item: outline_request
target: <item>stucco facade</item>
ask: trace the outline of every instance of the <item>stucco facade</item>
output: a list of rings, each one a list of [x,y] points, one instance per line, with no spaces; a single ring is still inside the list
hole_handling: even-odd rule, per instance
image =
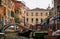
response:
[[[42,9],[37,8],[30,10],[30,9],[26,11],[25,16],[25,23],[31,25],[40,24],[43,20],[49,16],[49,11],[45,9]]]

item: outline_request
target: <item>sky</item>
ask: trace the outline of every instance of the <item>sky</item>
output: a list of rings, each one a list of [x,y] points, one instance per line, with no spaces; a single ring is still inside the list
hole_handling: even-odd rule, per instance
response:
[[[53,5],[52,0],[17,0],[19,1],[23,1],[25,5],[31,9],[38,8],[36,7],[40,8],[44,8],[45,10],[49,5],[52,9]]]

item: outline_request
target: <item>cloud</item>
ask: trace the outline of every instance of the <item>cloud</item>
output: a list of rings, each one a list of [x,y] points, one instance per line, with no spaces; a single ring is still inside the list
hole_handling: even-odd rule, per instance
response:
[[[46,8],[50,5],[49,4],[52,6],[51,2],[53,1],[51,0],[18,0],[20,1],[24,1],[26,5],[27,6],[31,9],[38,7],[41,8]]]

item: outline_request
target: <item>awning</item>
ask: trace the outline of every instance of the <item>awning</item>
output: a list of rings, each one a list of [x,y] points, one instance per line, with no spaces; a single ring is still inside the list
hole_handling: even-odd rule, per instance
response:
[[[52,19],[53,20],[55,20],[60,19],[60,16],[57,16]]]

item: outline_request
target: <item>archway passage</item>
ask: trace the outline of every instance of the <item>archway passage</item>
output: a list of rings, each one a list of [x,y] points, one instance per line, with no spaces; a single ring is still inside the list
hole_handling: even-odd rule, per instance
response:
[[[5,31],[8,27],[13,26],[18,26],[18,27],[23,29],[24,30],[29,30],[29,28],[26,28],[28,27],[15,23],[17,24],[10,24],[4,25],[4,29]]]

